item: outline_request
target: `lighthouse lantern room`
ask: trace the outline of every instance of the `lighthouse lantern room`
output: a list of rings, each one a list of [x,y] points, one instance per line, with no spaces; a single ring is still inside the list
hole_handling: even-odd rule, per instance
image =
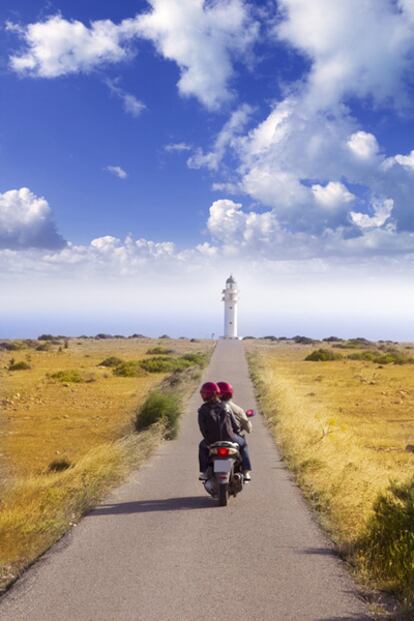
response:
[[[237,328],[237,315],[238,293],[237,284],[232,275],[225,282],[225,289],[223,289],[223,298],[225,310],[224,319],[224,338],[229,339],[238,339]]]

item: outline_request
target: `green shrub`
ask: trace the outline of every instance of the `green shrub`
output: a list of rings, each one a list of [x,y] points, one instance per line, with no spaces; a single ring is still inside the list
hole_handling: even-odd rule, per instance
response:
[[[56,372],[51,374],[47,374],[47,377],[54,380],[65,383],[81,383],[85,381],[80,372],[74,368],[70,370],[64,370]]]
[[[40,344],[35,347],[36,351],[46,352],[51,350],[51,346],[49,342],[45,342],[41,344]]]
[[[414,600],[414,479],[404,484],[393,484],[386,493],[381,494],[374,505],[374,514],[369,523],[367,533],[362,542],[362,548],[370,570],[374,576],[381,581],[385,588],[390,588],[407,599],[412,604]]]
[[[200,352],[196,352],[194,353],[188,353],[181,356],[181,360],[187,361],[193,364],[197,365],[201,367],[205,365],[206,363],[206,355]]]
[[[178,432],[178,424],[179,418],[182,412],[182,404],[180,398],[175,394],[171,392],[167,393],[153,392],[147,398],[140,408],[136,416],[135,427],[138,432],[148,428],[153,424],[159,421],[163,421],[166,426],[166,436],[169,440],[175,438]]]
[[[72,467],[72,463],[66,458],[59,458],[61,459],[56,459],[49,463],[48,470],[50,472],[61,472],[68,469],[68,468]]]
[[[402,353],[397,351],[384,353],[379,351],[366,351],[362,352],[357,352],[348,355],[348,359],[353,360],[360,360],[369,361],[373,362],[377,364],[395,364],[400,365],[413,363],[414,359],[408,357]]]
[[[180,369],[183,369],[191,366],[192,362],[180,358],[168,356],[155,356],[155,357],[140,361],[140,364],[143,369],[151,373],[163,373],[167,372],[170,373]]]
[[[320,348],[320,349],[314,351],[305,358],[305,361],[333,361],[342,359],[342,356],[339,354],[327,349]]]
[[[165,347],[159,346],[147,350],[146,354],[149,355],[169,355],[174,353],[174,350]]]
[[[11,371],[27,370],[31,369],[31,367],[29,363],[23,361],[17,362],[11,361],[8,367],[8,370]]]
[[[139,377],[145,374],[141,366],[140,361],[124,361],[119,364],[113,368],[113,375],[120,377]]]
[[[112,356],[103,360],[98,366],[109,367],[115,367],[119,365],[123,364],[123,360],[118,357],[114,356]]]

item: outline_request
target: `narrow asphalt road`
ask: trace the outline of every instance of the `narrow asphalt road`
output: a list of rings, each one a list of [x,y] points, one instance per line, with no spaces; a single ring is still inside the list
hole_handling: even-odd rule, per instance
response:
[[[249,439],[254,471],[254,479],[245,490],[225,508],[219,507],[204,491],[197,479],[197,448],[199,437],[195,414],[200,403],[198,392],[190,400],[178,439],[164,444],[152,459],[109,498],[83,519],[77,527],[36,564],[0,602],[0,620],[5,621],[208,621],[227,619],[242,621],[362,621],[369,618],[342,563],[337,559],[310,514],[279,457],[269,433],[260,417],[254,418],[254,430]],[[238,402],[245,408],[256,406],[241,342],[224,340],[218,344],[204,379],[231,381],[234,386]]]

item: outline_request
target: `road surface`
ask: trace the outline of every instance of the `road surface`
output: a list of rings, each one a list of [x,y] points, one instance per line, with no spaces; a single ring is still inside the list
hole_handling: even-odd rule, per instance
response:
[[[228,619],[244,621],[362,621],[369,618],[343,565],[335,556],[330,546],[312,518],[283,464],[262,419],[258,416],[253,420],[254,430],[249,442],[254,471],[252,483],[226,507],[218,507],[215,501],[206,495],[198,477],[196,454],[199,437],[195,414],[200,402],[198,392],[190,399],[178,439],[164,444],[144,467],[91,513],[31,569],[0,602],[0,621],[210,621]],[[256,406],[241,342],[221,341],[217,347],[203,379],[230,381],[234,385],[237,401],[245,408]]]

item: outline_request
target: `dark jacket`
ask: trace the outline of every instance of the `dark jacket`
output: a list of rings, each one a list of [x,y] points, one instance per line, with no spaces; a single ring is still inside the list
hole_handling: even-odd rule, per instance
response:
[[[198,409],[198,421],[201,433],[206,441],[209,445],[219,441],[226,441],[235,442],[239,427],[229,406],[221,402],[206,402]]]

